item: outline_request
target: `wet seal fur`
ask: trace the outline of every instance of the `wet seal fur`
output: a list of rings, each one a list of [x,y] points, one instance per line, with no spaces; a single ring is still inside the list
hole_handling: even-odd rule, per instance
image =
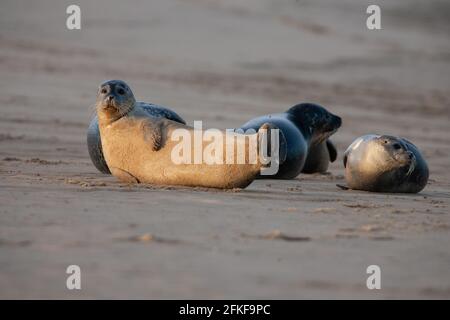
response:
[[[264,123],[270,123],[275,125],[282,131],[287,144],[287,153],[285,162],[281,165],[277,174],[273,176],[267,177],[262,176],[262,178],[293,179],[301,173],[326,172],[329,162],[333,162],[337,156],[336,148],[328,138],[335,133],[342,123],[341,118],[329,112],[321,106],[313,103],[301,103],[292,107],[285,112],[281,113],[265,115],[252,119],[239,128],[245,130],[252,128],[256,130]]]
[[[344,154],[345,177],[348,188],[375,192],[404,193],[418,193],[426,186],[429,175],[429,171],[427,163],[416,146],[406,139],[394,136],[370,134],[357,138],[347,149]]]
[[[152,117],[136,106],[134,95],[128,85],[120,80],[113,80],[103,83],[99,88],[96,105],[102,150],[107,166],[113,175],[125,182],[132,183],[141,183],[219,188],[244,188],[254,180],[260,173],[261,168],[266,166],[258,160],[256,164],[250,164],[247,158],[244,164],[219,164],[175,164],[171,158],[173,149],[178,143],[170,140],[172,132],[177,129],[187,129],[194,137],[194,129],[182,123],[161,117]],[[245,150],[249,149],[247,136],[236,134],[236,144],[245,144]],[[264,124],[261,128],[267,130],[269,134],[276,126],[269,124]],[[285,152],[280,148],[280,160],[284,160]],[[191,152],[195,144],[191,142]],[[272,140],[269,135],[266,140]],[[256,135],[260,138],[260,131]]]

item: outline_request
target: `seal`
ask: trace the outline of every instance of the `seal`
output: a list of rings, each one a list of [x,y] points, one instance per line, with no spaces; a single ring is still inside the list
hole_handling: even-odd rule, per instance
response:
[[[87,141],[88,151],[92,162],[99,171],[105,174],[111,174],[106,162],[103,154],[102,145],[97,115],[95,115],[89,124],[87,135]],[[129,98],[134,101],[133,109],[139,110],[142,116],[165,118],[183,124],[187,123],[177,114],[173,111],[165,107],[150,103],[135,101],[134,96]],[[126,83],[122,82],[122,85],[127,88],[128,92],[133,94]]]
[[[101,142],[104,158],[109,169],[114,176],[125,182],[132,183],[143,183],[192,186],[218,188],[244,188],[249,184],[259,175],[262,168],[268,166],[259,159],[253,163],[246,156],[243,164],[236,161],[229,163],[224,151],[221,156],[222,164],[212,163],[176,163],[173,158],[174,150],[178,150],[178,144],[173,138],[175,132],[188,132],[190,137],[195,137],[199,132],[184,124],[162,117],[149,116],[140,108],[136,108],[134,96],[130,88],[121,80],[111,80],[100,85],[96,105]],[[237,150],[251,150],[249,135],[234,134]],[[278,129],[273,125],[265,123],[261,127],[262,131],[255,133],[257,141],[261,141],[267,131],[266,139],[272,141],[271,129]],[[194,148],[196,144],[195,140],[188,143],[190,154],[196,154]],[[285,158],[285,149],[280,149],[280,161]],[[203,150],[208,147],[208,141],[202,141]],[[235,153],[236,158],[240,156],[239,151]],[[228,150],[228,145],[224,145],[224,150]],[[284,139],[280,139],[285,147]],[[239,145],[246,147],[239,149]],[[262,145],[255,146],[260,149]]]
[[[426,186],[429,175],[428,165],[418,149],[414,144],[404,138],[387,135],[368,134],[357,138],[347,149],[344,154],[345,178],[348,185],[346,188],[376,192],[403,193],[418,193]]]
[[[329,161],[334,161],[337,156],[337,150],[328,138],[335,133],[342,123],[341,118],[329,112],[323,107],[319,105],[311,103],[301,103],[292,107],[285,112],[281,113],[264,115],[253,119],[249,121],[239,128],[245,131],[251,128],[256,130],[264,123],[271,123],[278,127],[286,140],[287,148],[286,160],[280,166],[278,173],[270,178],[283,179],[292,179],[299,175],[302,171],[310,173],[315,172],[323,172],[327,170]]]

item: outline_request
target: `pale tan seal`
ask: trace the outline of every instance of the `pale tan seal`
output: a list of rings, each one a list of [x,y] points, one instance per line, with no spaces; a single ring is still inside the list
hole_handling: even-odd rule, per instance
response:
[[[354,189],[377,192],[387,192],[416,193],[422,190],[426,185],[428,180],[429,172],[427,164],[417,147],[406,139],[392,136],[384,135],[369,134],[358,138],[348,147],[344,154],[345,177],[349,188]]]
[[[244,164],[226,164],[226,159],[222,160],[224,164],[177,164],[173,162],[172,151],[179,144],[171,139],[173,132],[178,129],[187,129],[194,137],[194,128],[165,118],[157,117],[150,117],[139,108],[135,108],[135,98],[130,88],[125,82],[118,80],[113,80],[103,83],[99,88],[96,105],[103,153],[108,167],[113,175],[125,182],[192,186],[218,188],[244,188],[258,176],[263,165],[259,160],[254,164],[250,163],[246,156]],[[250,147],[248,136],[236,134],[236,144],[245,144],[245,151]],[[276,127],[267,124],[261,127],[266,130]],[[204,149],[209,142],[203,142]],[[191,142],[192,148],[195,142]]]

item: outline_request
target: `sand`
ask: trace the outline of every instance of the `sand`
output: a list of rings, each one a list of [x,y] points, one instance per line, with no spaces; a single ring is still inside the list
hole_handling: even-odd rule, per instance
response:
[[[6,1],[0,3],[0,298],[226,298],[288,298],[450,298],[450,183],[449,160],[450,76],[449,3],[445,1],[378,1],[382,8],[382,31],[369,31],[365,26],[367,1],[225,0],[105,1],[77,1],[82,11],[82,30],[69,32],[65,27],[67,1]],[[167,105],[189,122],[203,119],[205,127],[233,128],[258,115],[282,111],[302,100],[320,103],[343,118],[343,126],[333,137],[340,155],[327,174],[302,175],[291,181],[257,180],[246,189],[230,191],[150,186],[129,186],[97,171],[89,160],[85,139],[98,84],[114,77],[129,82],[139,100]],[[428,186],[419,194],[381,194],[341,190],[335,185],[344,183],[342,153],[356,137],[369,133],[400,135],[412,140],[425,154],[431,173]],[[72,264],[81,266],[81,290],[66,289],[66,267]],[[366,289],[366,267],[375,264],[381,267],[381,290]]]

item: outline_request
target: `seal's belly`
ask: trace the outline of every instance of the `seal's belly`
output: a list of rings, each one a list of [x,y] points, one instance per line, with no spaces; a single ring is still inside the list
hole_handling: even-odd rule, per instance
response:
[[[160,152],[152,150],[152,144],[148,141],[142,128],[142,121],[125,118],[119,120],[112,124],[106,127],[102,136],[102,144],[106,161],[109,167],[119,168],[128,172],[140,180],[147,180],[148,177],[142,173],[150,172],[153,179],[158,180],[163,177],[162,171],[160,167],[162,167],[161,163],[170,164],[170,159],[167,158],[167,152]]]
[[[125,172],[135,178],[139,182],[155,184],[164,184],[226,188],[245,187],[254,179],[259,172],[261,164],[246,163],[242,164],[224,164],[188,163],[176,163],[173,158],[172,152],[178,142],[171,140],[171,133],[178,128],[183,128],[192,133],[192,128],[170,121],[162,123],[161,149],[155,151],[147,129],[144,128],[145,122],[138,119],[128,118],[123,118],[102,129],[102,144],[106,161],[113,174],[116,167],[121,172]],[[246,141],[243,136],[238,140],[242,143]],[[193,149],[189,148],[189,152],[193,153]],[[191,148],[195,144],[191,143]]]

